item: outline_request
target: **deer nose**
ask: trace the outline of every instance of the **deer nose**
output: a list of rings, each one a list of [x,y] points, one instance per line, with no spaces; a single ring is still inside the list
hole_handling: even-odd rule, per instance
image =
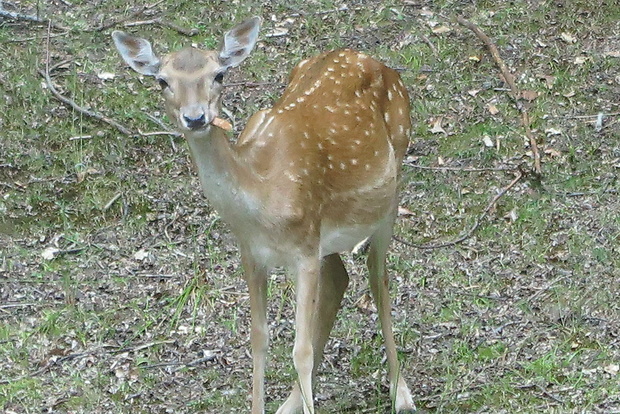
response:
[[[186,125],[189,129],[194,129],[192,130],[203,128],[206,124],[206,118],[204,112],[196,116],[193,116],[183,115],[183,119]]]

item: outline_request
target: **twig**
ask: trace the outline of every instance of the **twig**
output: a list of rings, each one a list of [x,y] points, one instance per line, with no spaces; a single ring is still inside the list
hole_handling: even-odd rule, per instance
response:
[[[199,33],[198,29],[187,29],[180,26],[171,22],[166,21],[161,18],[155,18],[153,19],[133,22],[124,24],[124,27],[130,27],[146,25],[159,25],[165,27],[171,28],[179,33],[190,37],[195,35]]]
[[[41,70],[37,70],[39,74],[44,77],[47,87],[58,100],[71,107],[75,110],[87,116],[108,124],[119,130],[122,133],[126,135],[134,135],[134,132],[114,120],[96,112],[91,111],[81,107],[72,100],[64,96],[57,90],[52,81],[49,70],[50,56],[50,52],[49,48],[50,42],[50,35],[51,22],[48,26],[48,33],[46,47],[46,54],[45,71]]]
[[[551,116],[551,118],[555,118],[574,119],[583,119],[596,118],[600,116],[601,114],[605,117],[619,116],[620,112],[613,112],[611,113],[601,113],[594,115],[564,115]]]
[[[103,211],[105,211],[109,210],[114,203],[120,198],[122,194],[121,193],[117,193],[113,198],[109,200],[103,208]]]
[[[431,51],[435,57],[439,56],[439,54],[437,50],[429,38],[423,35],[421,35],[421,37],[426,44],[428,45],[431,50]]]
[[[516,104],[517,108],[521,112],[522,123],[529,141],[532,151],[534,159],[534,171],[539,177],[542,172],[540,155],[536,139],[533,135],[530,127],[531,123],[528,112],[524,105],[520,101],[520,94],[513,77],[508,68],[502,59],[497,48],[491,39],[476,25],[460,16],[457,19],[458,23],[466,27],[475,33],[478,37],[485,45],[491,54],[501,73],[504,79],[509,86],[511,91],[511,95]]]
[[[425,166],[409,163],[408,162],[403,165],[413,168],[425,170],[442,171],[467,172],[479,172],[502,171],[513,171],[518,170],[518,166],[496,167],[480,168],[458,167],[437,167]]]
[[[127,16],[117,19],[113,19],[107,23],[104,24],[96,28],[92,29],[92,31],[103,31],[124,22],[139,16],[148,10],[154,8],[163,2],[163,0],[160,0],[153,4],[149,5],[145,5],[131,14]]]
[[[34,23],[39,24],[48,24],[48,26],[61,31],[70,31],[67,27],[62,26],[52,22],[50,19],[42,19],[36,16],[23,14],[16,12],[11,12],[3,9],[0,3],[0,18],[25,21]]]
[[[479,216],[469,230],[455,240],[437,244],[429,244],[421,245],[412,243],[395,236],[392,237],[397,241],[409,247],[421,249],[437,249],[456,245],[461,243],[471,237],[473,234],[479,227],[483,219],[487,216],[489,212],[495,205],[499,199],[503,196],[523,178],[524,174],[520,171],[518,171],[517,176],[505,187],[497,194],[493,197],[487,206]]]

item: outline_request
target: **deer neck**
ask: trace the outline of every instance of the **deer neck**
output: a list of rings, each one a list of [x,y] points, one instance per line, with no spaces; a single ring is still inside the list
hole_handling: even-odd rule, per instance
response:
[[[241,163],[235,151],[231,146],[224,131],[218,127],[210,126],[205,131],[185,133],[185,137],[188,143],[192,158],[197,170],[203,192],[217,211],[228,223],[232,224],[240,218],[247,217],[251,210],[252,198],[243,189],[253,188],[251,182],[252,176],[245,165]]]

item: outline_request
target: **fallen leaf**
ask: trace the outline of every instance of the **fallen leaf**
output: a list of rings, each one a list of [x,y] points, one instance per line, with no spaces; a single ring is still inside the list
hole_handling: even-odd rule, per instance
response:
[[[620,58],[620,50],[617,50],[613,51],[609,51],[604,53],[605,58],[606,57],[609,57]]]
[[[452,30],[448,27],[444,25],[440,25],[442,26],[438,26],[432,29],[432,32],[435,34],[443,34],[451,31]]]
[[[134,259],[140,261],[142,261],[146,259],[149,255],[149,254],[145,249],[141,249],[134,254]]]
[[[499,113],[499,109],[493,104],[488,104],[487,107],[487,109],[491,115],[495,115]]]
[[[562,131],[560,129],[552,128],[548,128],[544,130],[547,136],[561,135]]]
[[[49,247],[45,249],[44,249],[41,255],[45,260],[52,260],[57,256],[60,251],[60,250],[54,247]]]
[[[544,153],[548,155],[553,158],[556,158],[561,156],[561,152],[555,149],[551,148],[545,148]]]
[[[113,73],[106,72],[102,72],[97,75],[99,79],[104,80],[110,80],[114,79],[116,75]]]
[[[491,138],[487,135],[485,135],[482,140],[484,145],[487,147],[494,147],[494,144]]]
[[[562,95],[566,98],[570,98],[576,95],[575,91],[571,91],[565,94]]]
[[[532,102],[530,101],[534,101],[539,95],[538,92],[530,90],[525,90],[521,92],[521,97],[526,100]]]
[[[611,363],[613,364],[607,365],[609,366],[604,367],[604,371],[609,374],[613,375],[617,375],[620,371],[620,365]]]
[[[585,56],[577,56],[574,61],[575,64],[579,65],[583,64],[589,60],[589,57]]]
[[[505,219],[510,222],[513,223],[518,219],[518,217],[516,209],[512,209],[512,210],[505,215],[504,214],[504,219]]]
[[[446,131],[443,128],[441,124],[442,124],[443,119],[442,117],[438,117],[432,122],[430,132],[434,134],[437,134],[442,133],[447,135]]]
[[[404,207],[400,206],[398,208],[398,216],[406,217],[410,217],[416,215],[412,211]]]
[[[481,60],[479,56],[473,55],[468,57],[468,60],[476,62],[480,62],[480,60]]]
[[[561,32],[560,38],[565,42],[571,44],[569,43],[574,43],[578,40],[574,37],[574,35],[568,32],[563,32],[562,34]]]
[[[467,93],[473,97],[474,97],[481,91],[479,90],[471,89],[473,90],[469,90]]]

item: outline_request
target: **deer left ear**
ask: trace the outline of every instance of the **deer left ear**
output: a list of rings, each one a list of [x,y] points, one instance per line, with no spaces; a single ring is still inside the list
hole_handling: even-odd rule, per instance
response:
[[[121,31],[114,31],[112,35],[115,45],[124,61],[133,69],[137,72],[144,75],[154,76],[158,73],[160,65],[160,61],[153,51],[150,42],[147,40],[129,35]]]
[[[261,21],[260,17],[255,16],[242,22],[226,33],[225,34],[220,46],[219,56],[220,64],[226,69],[239,65],[248,57],[257,42]]]

